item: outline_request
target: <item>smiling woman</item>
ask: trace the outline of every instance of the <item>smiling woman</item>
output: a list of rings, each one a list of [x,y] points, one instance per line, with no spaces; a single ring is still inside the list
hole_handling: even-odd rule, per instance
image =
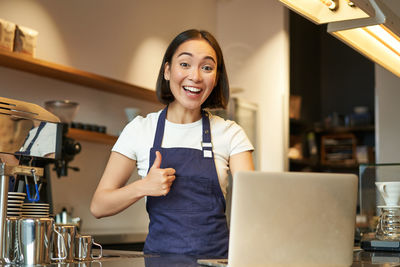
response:
[[[210,97],[206,99],[204,103],[202,103],[202,108],[226,108],[229,97],[229,85],[222,51],[217,41],[210,33],[203,31],[189,30],[178,35],[171,43],[167,49],[164,56],[157,81],[156,90],[159,101],[165,104],[169,104],[175,100],[174,96],[171,91],[169,78],[165,76],[170,74],[172,64],[181,62],[176,60],[179,56],[179,60],[203,60],[204,62],[198,62],[199,66],[203,67],[215,75],[215,87],[212,91]],[[203,54],[198,56],[199,58],[195,59],[193,53],[195,51],[186,51],[186,49],[197,49]],[[182,68],[188,68],[190,62],[182,62]],[[213,70],[210,70],[211,66],[206,64],[212,63]],[[193,67],[188,70],[193,70]]]
[[[222,52],[215,38],[207,31],[189,30],[178,35],[168,47],[162,62],[156,88],[158,99],[167,106],[159,112],[149,114],[145,117],[138,116],[127,125],[114,146],[105,171],[92,200],[91,211],[97,218],[113,215],[122,211],[143,197],[147,198],[146,205],[150,220],[149,230],[144,249],[144,253],[173,253],[199,255],[214,255],[226,257],[228,252],[228,229],[225,214],[225,195],[229,169],[233,175],[240,170],[254,170],[251,151],[253,147],[242,128],[233,121],[227,121],[206,111],[205,108],[225,108],[229,97],[229,87]],[[142,179],[126,185],[131,174],[136,167]]]
[[[169,87],[175,99],[170,105],[170,110],[174,109],[178,111],[182,114],[187,114],[194,111],[199,116],[196,118],[185,118],[193,121],[200,119],[200,112],[197,111],[209,96],[214,88],[216,83],[217,64],[216,54],[210,45],[205,41],[200,39],[198,40],[191,40],[184,43],[177,49],[170,63],[167,62],[165,66],[164,77],[166,81],[169,81]],[[185,123],[185,121],[177,121],[171,120],[172,122]],[[172,120],[172,115],[170,112],[171,118]]]

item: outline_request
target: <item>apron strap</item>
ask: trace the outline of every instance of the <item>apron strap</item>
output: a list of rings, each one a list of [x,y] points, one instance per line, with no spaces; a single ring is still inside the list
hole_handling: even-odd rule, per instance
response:
[[[209,117],[209,113],[205,112],[207,111],[202,110],[202,131],[203,129],[202,138],[202,143],[203,157],[206,158],[213,158],[213,149],[211,139],[211,133]]]
[[[153,148],[158,149],[156,148],[161,148],[162,141],[164,134],[165,123],[167,111],[168,106],[164,108],[159,117],[158,120],[155,137],[154,140],[153,144]]]
[[[202,110],[202,142],[201,144],[203,152],[203,157],[206,158],[213,158],[213,149],[211,141],[211,131],[210,126],[209,115],[206,111]],[[164,134],[165,124],[168,106],[167,107],[163,109],[159,116],[157,125],[156,132],[153,144],[153,148],[157,149],[162,147],[161,146]]]

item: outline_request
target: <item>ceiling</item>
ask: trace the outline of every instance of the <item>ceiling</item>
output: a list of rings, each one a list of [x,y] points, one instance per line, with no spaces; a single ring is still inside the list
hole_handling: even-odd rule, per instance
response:
[[[383,1],[387,6],[391,8],[392,11],[396,13],[396,15],[400,17],[400,1],[398,0],[383,0]]]

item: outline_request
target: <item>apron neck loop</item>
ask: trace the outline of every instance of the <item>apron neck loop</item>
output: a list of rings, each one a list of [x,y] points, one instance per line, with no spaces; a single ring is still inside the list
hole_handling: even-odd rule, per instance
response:
[[[203,110],[201,111],[202,115],[202,140],[201,144],[204,158],[213,158],[212,146],[211,139],[211,132],[210,127],[209,114],[207,111]],[[168,106],[162,110],[162,111],[158,119],[157,128],[156,127],[156,132],[153,144],[153,148],[161,148],[161,146],[164,134],[166,116],[167,114]]]

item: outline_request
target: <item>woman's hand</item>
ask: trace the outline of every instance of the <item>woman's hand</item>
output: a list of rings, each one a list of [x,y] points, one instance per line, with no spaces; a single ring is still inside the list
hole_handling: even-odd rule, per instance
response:
[[[161,169],[161,154],[157,151],[155,160],[146,177],[135,181],[129,184],[127,182],[136,166],[136,161],[128,158],[123,155],[116,152],[112,152],[110,158],[100,182],[92,199],[90,210],[93,215],[98,218],[114,215],[122,211],[145,196],[159,196],[166,195],[169,191],[172,184],[175,179],[175,170],[171,168]]]
[[[161,152],[156,151],[156,157],[152,166],[149,171],[148,175],[142,180],[143,190],[145,195],[150,196],[160,196],[168,194],[169,191],[172,184],[175,179],[175,169],[171,168],[163,168],[165,169],[160,168],[162,160]]]

